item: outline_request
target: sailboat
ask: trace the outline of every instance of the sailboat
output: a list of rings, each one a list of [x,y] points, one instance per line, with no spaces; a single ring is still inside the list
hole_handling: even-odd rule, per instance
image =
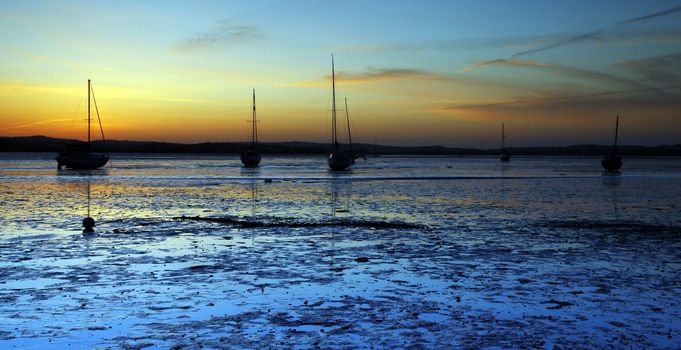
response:
[[[241,160],[245,167],[257,167],[261,160],[260,154],[256,151],[256,147],[258,142],[257,123],[256,114],[256,104],[255,89],[253,89],[253,98],[251,128],[251,134],[252,138],[250,147],[245,150],[241,153]]]
[[[99,168],[105,165],[109,160],[109,155],[108,154],[95,153],[91,152],[91,100],[94,100],[95,108],[96,110],[103,142],[105,139],[96,101],[90,80],[88,78],[88,93],[87,144],[70,147],[60,152],[56,158],[58,165],[58,170],[60,170],[64,167],[72,169],[86,170]]]
[[[602,161],[601,164],[605,171],[609,173],[618,173],[622,165],[622,161],[621,157],[617,156],[618,131],[619,121],[619,117],[617,115],[615,132],[614,145],[610,153],[605,156]]]
[[[347,108],[347,98],[345,99],[346,109],[346,116],[348,128],[348,132],[350,151],[344,150],[341,149],[341,145],[338,141],[337,128],[338,130],[337,121],[335,81],[335,74],[334,59],[332,54],[332,145],[332,152],[328,159],[329,168],[334,171],[340,171],[345,170],[354,164],[356,158],[352,151],[352,142],[349,119],[349,116]]]
[[[505,149],[505,135],[504,124],[502,121],[502,144],[500,156],[500,160],[503,162],[506,162],[510,161],[511,155],[509,151]]]

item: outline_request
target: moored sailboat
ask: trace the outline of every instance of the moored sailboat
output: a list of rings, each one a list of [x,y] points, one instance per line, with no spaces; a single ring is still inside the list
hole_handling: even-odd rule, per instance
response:
[[[602,160],[601,164],[605,172],[612,173],[618,173],[622,165],[622,159],[617,155],[618,137],[619,116],[617,116],[616,121],[615,135],[614,140],[614,144],[612,149],[609,154],[606,155]]]
[[[87,130],[87,143],[83,145],[72,146],[60,152],[56,158],[58,165],[58,171],[64,167],[72,169],[85,170],[96,169],[105,165],[109,160],[109,154],[95,153],[91,152],[91,100],[94,100],[95,107],[98,119],[103,142],[105,143],[105,139],[96,101],[90,80],[88,78],[88,107]]]
[[[506,162],[510,161],[511,155],[509,151],[505,148],[505,135],[504,124],[502,121],[502,144],[501,148],[500,159],[502,162]]]
[[[338,141],[337,128],[338,130],[337,121],[336,97],[335,84],[335,74],[334,59],[332,54],[332,145],[332,152],[328,159],[329,168],[334,171],[338,171],[345,170],[354,164],[356,157],[352,151],[352,143],[349,119],[349,115],[347,109],[347,99],[345,99],[346,107],[346,114],[348,129],[348,134],[350,149],[349,151],[341,148],[341,145]]]
[[[255,89],[253,89],[253,96],[251,128],[251,143],[250,147],[245,150],[241,154],[241,160],[245,167],[258,167],[261,160],[261,157],[256,148],[258,141],[257,123],[256,110],[256,104]]]

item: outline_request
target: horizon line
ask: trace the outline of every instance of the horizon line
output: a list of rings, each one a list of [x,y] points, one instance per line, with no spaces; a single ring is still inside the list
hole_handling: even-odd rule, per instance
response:
[[[251,141],[209,141],[187,142],[149,140],[131,140],[111,139],[109,140],[92,140],[92,142],[128,142],[151,143],[158,143],[188,145],[213,144],[232,144],[251,143]],[[411,146],[411,145],[377,144],[362,142],[356,142],[355,145],[364,145],[374,147],[390,147],[413,148],[428,148],[437,147],[451,149],[474,150],[490,151],[500,149],[500,147],[489,148],[479,147],[445,146],[440,144],[422,145]],[[557,145],[525,146],[511,146],[505,148],[513,149],[542,148],[565,148],[582,146],[601,147],[609,147],[613,145],[609,144],[581,143],[583,144]],[[56,140],[86,142],[85,140],[60,138],[42,135],[20,136],[6,136],[0,135],[0,138],[16,139],[25,138],[44,138]],[[329,142],[290,140],[286,141],[258,142],[262,144],[304,143],[324,145]],[[617,147],[636,147],[653,148],[669,146],[681,146],[681,143],[671,143],[669,144],[659,144],[650,146],[633,144],[619,145]]]

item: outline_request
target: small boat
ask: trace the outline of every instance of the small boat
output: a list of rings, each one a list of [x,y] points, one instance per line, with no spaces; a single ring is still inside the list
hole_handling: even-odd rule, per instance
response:
[[[602,160],[601,164],[605,172],[610,173],[618,173],[622,165],[622,159],[617,155],[618,133],[619,120],[619,116],[617,116],[616,123],[614,143],[613,147],[609,154],[606,155]]]
[[[352,150],[352,142],[348,110],[347,105],[347,97],[345,100],[346,116],[348,131],[348,136],[350,149],[348,150],[341,149],[341,145],[338,141],[338,137],[337,132],[338,128],[337,124],[336,105],[335,78],[335,71],[333,55],[332,56],[332,145],[332,152],[328,159],[328,165],[331,170],[336,171],[340,171],[345,170],[354,164],[357,157]]]
[[[502,121],[502,144],[500,156],[500,159],[502,162],[506,162],[510,161],[511,155],[509,151],[505,148],[505,135],[504,124]]]
[[[241,153],[241,160],[245,167],[258,167],[261,160],[260,154],[256,151],[256,147],[258,142],[257,123],[256,114],[256,104],[255,89],[253,89],[253,97],[251,129],[251,134],[252,138],[250,147],[245,150]]]
[[[87,143],[83,145],[79,145],[71,146],[60,152],[56,158],[58,165],[58,171],[65,167],[71,169],[85,170],[96,169],[105,165],[109,160],[109,154],[95,153],[91,152],[91,100],[94,100],[96,110],[103,142],[106,143],[96,101],[90,80],[88,78],[88,115],[87,122],[88,126],[87,139]]]

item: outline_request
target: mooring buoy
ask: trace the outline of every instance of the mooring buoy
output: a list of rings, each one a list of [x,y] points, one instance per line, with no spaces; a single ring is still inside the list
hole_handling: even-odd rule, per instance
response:
[[[87,216],[89,217],[84,218],[82,223],[84,228],[83,231],[85,233],[89,233],[94,232],[95,220],[91,217]]]

